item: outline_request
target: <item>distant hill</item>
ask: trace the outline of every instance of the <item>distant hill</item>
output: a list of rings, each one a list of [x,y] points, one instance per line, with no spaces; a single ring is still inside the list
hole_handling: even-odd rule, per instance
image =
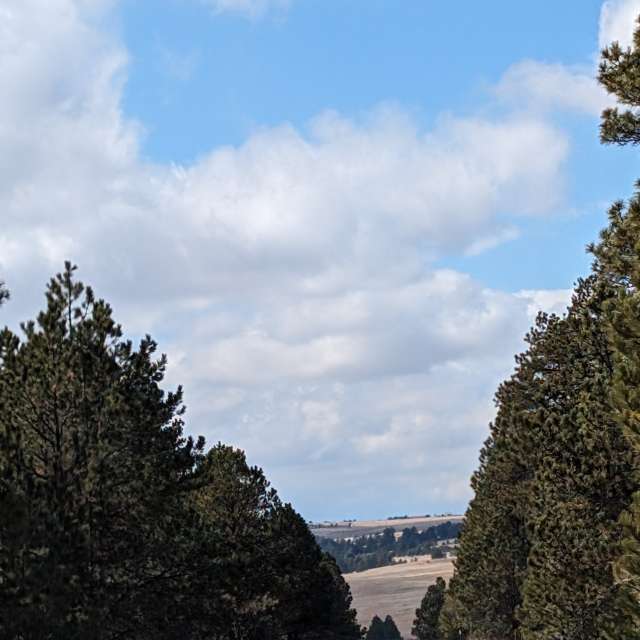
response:
[[[318,537],[330,538],[337,540],[381,533],[388,527],[392,527],[399,531],[408,527],[415,527],[419,531],[423,531],[433,526],[447,522],[461,522],[465,516],[444,514],[432,516],[413,516],[373,520],[345,520],[333,522],[317,523],[309,523],[310,530]]]
[[[425,594],[428,586],[434,583],[437,577],[441,576],[448,581],[454,571],[451,559],[431,560],[424,555],[405,564],[396,564],[363,572],[346,574],[345,578],[350,585],[360,624],[367,625],[373,616],[377,615],[383,618],[388,614],[392,616],[404,638],[411,638],[411,629],[416,610]]]

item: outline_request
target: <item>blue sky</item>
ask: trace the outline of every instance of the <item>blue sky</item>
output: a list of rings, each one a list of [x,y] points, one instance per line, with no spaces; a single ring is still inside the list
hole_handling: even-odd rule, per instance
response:
[[[166,0],[159,12],[157,3],[129,0],[120,9],[120,26],[132,59],[124,99],[125,111],[141,120],[149,130],[144,150],[155,160],[189,162],[218,144],[241,144],[255,128],[289,122],[301,127],[322,109],[334,109],[353,118],[380,102],[393,101],[415,111],[423,122],[429,123],[443,111],[467,112],[486,102],[487,85],[493,85],[514,61],[529,59],[570,64],[587,64],[594,54],[601,1],[524,3],[496,2],[439,3],[426,0],[392,1],[298,1],[286,11],[273,11],[262,19],[246,20],[236,14],[215,16],[203,1]],[[171,58],[183,72],[171,68]]]
[[[1,312],[12,327],[40,308],[44,284],[67,258],[79,264],[81,276],[110,301],[129,336],[152,332],[170,359],[168,384],[185,384],[189,430],[242,447],[305,516],[314,519],[463,510],[470,496],[468,481],[493,414],[492,393],[506,375],[537,310],[563,311],[572,283],[589,268],[584,249],[605,222],[608,203],[630,194],[639,169],[635,151],[600,147],[597,115],[610,101],[595,82],[598,47],[614,38],[628,43],[640,0],[451,3],[411,0],[53,0],[4,0],[0,76],[7,98],[0,107],[0,157],[10,158],[0,178],[0,274],[12,289],[12,300]]]
[[[241,14],[214,14],[204,1],[168,0],[159,12],[155,3],[129,0],[120,7],[118,22],[132,60],[122,103],[126,113],[144,125],[143,153],[154,161],[190,163],[219,145],[239,145],[256,130],[288,122],[300,129],[325,108],[356,120],[377,104],[399,104],[427,128],[444,113],[465,114],[498,110],[490,91],[513,62],[530,59],[579,67],[591,74],[598,36],[598,21],[602,4],[601,0],[530,3],[499,2],[454,4],[425,1],[326,2],[303,0],[249,19]],[[556,120],[572,134],[569,179],[570,206],[563,202],[552,226],[545,220],[525,224],[526,233],[495,251],[468,259],[448,255],[442,264],[471,272],[489,286],[509,289],[565,287],[588,268],[589,260],[582,250],[603,224],[603,204],[626,193],[636,174],[634,153],[600,149],[594,117],[556,114]]]

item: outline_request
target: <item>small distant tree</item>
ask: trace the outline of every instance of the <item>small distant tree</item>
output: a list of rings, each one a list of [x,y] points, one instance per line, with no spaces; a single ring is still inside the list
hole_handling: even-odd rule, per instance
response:
[[[420,640],[441,640],[442,638],[438,628],[440,615],[445,599],[446,583],[442,577],[438,577],[435,584],[429,586],[420,606],[416,611],[416,616],[411,633]]]
[[[386,616],[384,622],[379,616],[375,615],[372,620],[365,637],[365,640],[402,640],[402,637],[393,619],[390,615]]]
[[[375,615],[372,619],[364,640],[386,640],[385,630],[386,631],[384,623],[381,618]]]
[[[4,282],[0,280],[0,305],[6,301],[9,297],[9,292],[7,288],[6,287]]]
[[[440,548],[436,546],[434,546],[431,550],[430,554],[432,559],[442,559],[446,557],[446,553]]]
[[[402,637],[393,619],[390,615],[387,615],[384,622],[385,638],[387,640],[402,640]]]

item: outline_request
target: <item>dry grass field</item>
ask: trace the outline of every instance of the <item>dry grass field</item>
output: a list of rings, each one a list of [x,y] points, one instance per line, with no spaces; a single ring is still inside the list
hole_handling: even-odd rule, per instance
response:
[[[451,559],[431,560],[429,556],[420,556],[405,564],[398,564],[374,569],[363,572],[345,574],[345,578],[349,584],[354,598],[354,605],[357,610],[360,624],[368,625],[375,614],[383,618],[388,614],[392,616],[404,638],[409,638],[415,610],[419,605],[429,585],[435,582],[437,577],[441,576],[448,580],[453,572],[453,564]]]
[[[415,527],[420,531],[436,525],[450,521],[457,522],[462,520],[464,516],[458,515],[448,515],[446,516],[420,517],[414,517],[394,519],[368,520],[354,521],[350,523],[346,522],[336,522],[337,526],[325,527],[317,527],[311,526],[312,532],[319,537],[338,539],[381,533],[386,527],[393,527],[399,532],[408,527]]]

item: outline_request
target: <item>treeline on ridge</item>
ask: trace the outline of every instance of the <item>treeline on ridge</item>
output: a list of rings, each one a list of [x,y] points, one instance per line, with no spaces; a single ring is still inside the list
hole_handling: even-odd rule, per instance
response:
[[[336,561],[340,569],[343,573],[367,570],[392,564],[397,557],[431,554],[434,558],[443,558],[452,548],[439,546],[437,542],[457,539],[462,526],[462,523],[447,521],[420,531],[415,526],[404,528],[398,538],[394,527],[388,527],[380,534],[365,535],[349,539],[335,539],[318,536],[317,540],[322,550],[330,554]]]
[[[499,387],[496,395],[497,413],[472,480],[475,495],[466,513],[455,570],[445,598],[437,608],[437,632],[426,637],[443,640],[630,640],[640,637],[640,183],[629,203],[617,202],[609,210],[609,224],[589,250],[593,258],[591,274],[577,282],[569,308],[563,317],[541,314],[527,337],[527,349],[517,357],[515,373]],[[599,80],[623,107],[605,110],[600,128],[603,143],[640,144],[640,27],[632,48],[624,50],[616,43],[603,51]]]

